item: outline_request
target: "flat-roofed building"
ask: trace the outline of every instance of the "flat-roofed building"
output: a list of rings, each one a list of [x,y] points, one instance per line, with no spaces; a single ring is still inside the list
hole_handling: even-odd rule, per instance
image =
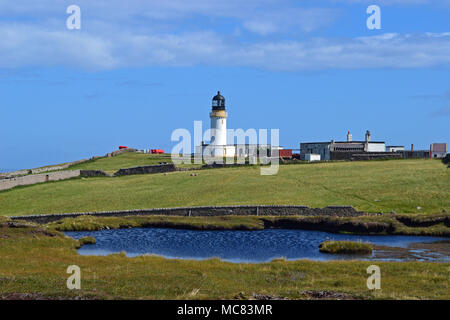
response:
[[[447,143],[434,143],[430,145],[430,157],[433,158],[443,158],[446,156],[447,152]]]
[[[385,153],[386,149],[385,142],[381,141],[371,141],[371,134],[368,130],[365,135],[365,140],[361,141],[353,141],[352,136],[348,131],[347,137],[347,141],[336,141],[332,140],[329,142],[318,142],[300,143],[300,149],[301,159],[305,160],[305,154],[318,154],[321,156],[321,160],[339,160],[351,158],[353,154],[372,153]]]

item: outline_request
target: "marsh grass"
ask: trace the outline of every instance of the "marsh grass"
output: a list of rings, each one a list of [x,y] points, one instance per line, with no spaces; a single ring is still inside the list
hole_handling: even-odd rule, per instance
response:
[[[66,218],[46,225],[50,230],[65,231],[93,231],[107,229],[132,228],[142,227],[188,229],[195,230],[261,230],[271,228],[281,229],[285,228],[311,230],[318,230],[337,233],[359,234],[400,235],[416,235],[450,237],[450,228],[438,219],[432,219],[443,214],[419,214],[420,217],[425,215],[435,221],[435,225],[419,226],[406,226],[395,215],[387,214],[384,215],[371,215],[356,217],[345,217],[323,216],[316,217],[306,216],[292,216],[288,217],[272,216],[227,216],[205,217],[162,216],[134,216],[112,217],[91,216],[87,215],[74,218]],[[450,217],[447,213],[446,218]]]
[[[79,243],[78,248],[80,248],[85,245],[90,244],[96,244],[96,239],[94,237],[90,236],[86,236],[79,239],[78,240]]]
[[[338,254],[371,254],[373,249],[373,245],[369,243],[358,242],[350,241],[324,241],[319,246],[319,251],[323,253]]]
[[[13,228],[1,225],[0,233],[0,297],[15,293],[36,293],[47,298],[58,297],[73,298],[77,297],[95,299],[232,299],[238,295],[251,297],[253,293],[298,299],[304,298],[304,290],[326,290],[343,293],[351,297],[366,299],[449,299],[449,281],[450,263],[403,262],[377,262],[382,271],[382,290],[373,291],[366,288],[366,268],[374,262],[366,261],[335,261],[321,262],[304,260],[288,261],[281,259],[266,263],[254,264],[240,264],[224,262],[217,258],[203,261],[168,259],[156,256],[140,256],[129,258],[122,254],[117,254],[106,256],[81,256],[76,251],[79,242],[58,232],[52,236],[37,230],[44,230],[46,226],[30,226],[22,228]],[[67,275],[66,270],[69,265],[78,265],[82,270],[81,290],[68,290],[66,286]]]

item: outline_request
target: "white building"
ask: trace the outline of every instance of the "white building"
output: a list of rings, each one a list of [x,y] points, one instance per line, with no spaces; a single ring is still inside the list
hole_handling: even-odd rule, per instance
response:
[[[443,158],[446,156],[447,152],[447,143],[434,143],[430,145],[430,157],[433,158]]]
[[[365,141],[354,141],[351,133],[348,131],[347,137],[347,141],[336,141],[332,140],[328,142],[320,142],[300,143],[300,149],[301,159],[305,160],[305,156],[308,154],[319,154],[322,160],[331,160],[340,159],[344,154],[359,153],[382,153],[386,152],[385,142],[381,141],[371,141],[371,135],[370,131],[366,131],[365,137]]]
[[[405,151],[405,147],[403,146],[386,146],[386,152],[398,152]]]

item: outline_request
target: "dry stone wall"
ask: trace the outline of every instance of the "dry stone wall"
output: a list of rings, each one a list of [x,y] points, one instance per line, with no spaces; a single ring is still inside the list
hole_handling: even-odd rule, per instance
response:
[[[323,208],[311,208],[307,206],[281,205],[257,205],[255,206],[245,205],[243,206],[218,206],[196,207],[161,208],[151,209],[112,211],[77,213],[49,214],[39,215],[15,216],[10,218],[16,220],[24,220],[37,223],[47,223],[60,220],[66,218],[70,218],[88,215],[88,216],[111,217],[134,216],[157,215],[182,216],[215,216],[238,215],[277,216],[293,216],[297,215],[312,216],[331,216],[348,217],[366,215],[365,212],[358,211],[351,206],[330,206]]]
[[[83,160],[79,160],[71,162],[70,162],[60,165],[45,167],[41,168],[31,169],[31,173],[34,174],[42,173],[47,172],[53,171],[62,170],[69,168],[71,166],[89,161],[91,159],[81,159]]]
[[[84,159],[66,163],[65,164],[45,167],[30,169],[21,170],[12,172],[0,173],[0,180],[3,179],[8,179],[22,176],[30,174],[36,174],[54,171],[63,170],[68,168],[74,165],[86,162],[97,158],[102,158],[100,157],[93,157],[90,159]]]
[[[123,169],[121,169],[114,174],[116,176],[130,175],[139,174],[146,174],[159,173],[172,172],[177,170],[174,164],[159,164],[161,165],[143,166],[135,167]]]
[[[0,179],[0,191],[5,190],[11,189],[18,186],[32,185],[34,184],[52,181],[56,181],[74,178],[77,177],[88,177],[109,176],[108,174],[102,171],[98,170],[69,170],[65,171],[58,171],[39,174],[29,175],[16,177],[5,179]]]
[[[30,170],[18,170],[20,171],[8,172],[0,173],[0,179],[4,179],[11,178],[13,177],[26,175],[30,173]]]
[[[62,171],[52,172],[41,174],[29,175],[0,180],[0,191],[10,189],[19,186],[29,185],[46,182],[53,181],[68,179],[80,176],[80,170],[69,170],[67,171]]]

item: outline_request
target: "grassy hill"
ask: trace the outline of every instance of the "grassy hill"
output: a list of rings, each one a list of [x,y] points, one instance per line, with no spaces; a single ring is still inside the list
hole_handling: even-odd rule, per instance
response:
[[[389,212],[393,210],[399,213],[433,212],[450,211],[450,172],[442,162],[435,160],[393,160],[389,161],[339,162],[308,164],[282,165],[277,175],[261,177],[259,167],[241,167],[205,170],[197,171],[198,176],[190,176],[191,172],[174,172],[166,175],[162,174],[76,179],[33,185],[0,192],[0,215],[14,215],[134,209],[161,207],[215,205],[260,204],[295,204],[322,207],[329,205],[352,205],[361,210],[372,212]],[[154,156],[130,153],[111,158],[104,158],[71,167],[71,169],[96,169],[113,172],[120,168],[169,162],[168,156]]]
[[[170,154],[148,154],[131,152],[127,152],[114,157],[105,157],[72,166],[66,170],[73,170],[77,169],[86,170],[101,170],[111,174],[117,171],[122,168],[128,168],[138,166],[143,166],[156,165],[162,162],[172,163],[172,160]],[[183,164],[179,167],[199,167],[202,165],[190,165]]]
[[[151,155],[142,153],[129,152],[113,157],[105,157],[72,166],[67,170],[73,170],[77,169],[86,170],[100,170],[104,171],[108,173],[113,173],[122,168],[126,168],[138,166],[142,166],[155,165],[161,162],[172,162],[170,155],[164,154],[160,155],[160,154]]]

